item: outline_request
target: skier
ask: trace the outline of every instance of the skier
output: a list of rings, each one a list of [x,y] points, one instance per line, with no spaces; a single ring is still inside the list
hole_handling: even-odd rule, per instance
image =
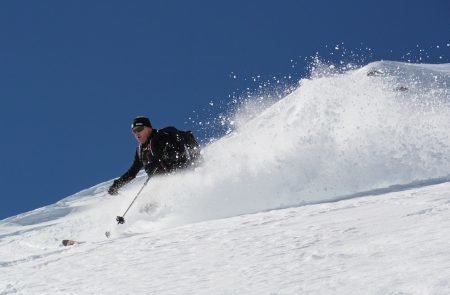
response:
[[[135,153],[134,160],[131,166],[122,176],[115,180],[108,190],[109,195],[117,195],[120,188],[135,178],[139,171],[143,168],[149,176],[156,174],[165,174],[173,172],[179,169],[186,168],[192,166],[200,154],[199,146],[193,135],[190,131],[181,131],[173,127],[168,127],[158,130],[153,128],[149,118],[142,116],[138,116],[133,121],[131,127],[133,133],[136,139],[139,143]]]

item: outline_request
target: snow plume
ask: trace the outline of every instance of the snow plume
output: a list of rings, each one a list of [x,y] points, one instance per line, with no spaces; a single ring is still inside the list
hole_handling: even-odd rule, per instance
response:
[[[416,65],[379,61],[362,68],[343,72],[324,64],[315,64],[310,79],[301,80],[299,87],[282,99],[263,108],[252,100],[226,121],[233,123],[230,133],[204,147],[202,163],[197,168],[177,174],[152,178],[126,216],[126,223],[118,226],[114,219],[125,211],[144,182],[144,173],[121,190],[119,196],[108,196],[106,191],[111,182],[103,183],[78,193],[55,204],[0,221],[0,294],[104,294],[113,292],[139,294],[283,294],[326,293],[349,294],[360,289],[369,294],[449,294],[449,258],[445,231],[449,226],[449,183],[396,192],[400,188],[417,186],[450,180],[450,142],[448,128],[450,121],[450,65]],[[79,242],[72,247],[62,247],[62,239],[73,239]],[[386,193],[377,197],[357,198],[352,197]],[[110,240],[105,237],[105,230],[112,230]],[[327,201],[354,198],[341,202]],[[281,207],[290,207],[284,210],[271,210]],[[320,203],[310,206],[298,205]]]
[[[138,203],[140,214],[130,214],[130,218],[140,222],[134,224],[135,230],[142,226],[143,231],[149,226],[164,227],[273,209],[341,199],[360,192],[448,176],[450,172],[450,141],[448,127],[450,123],[449,65],[419,65],[391,62],[376,62],[359,69],[338,73],[331,67],[322,65],[313,68],[310,79],[301,80],[297,89],[256,116],[247,108],[235,114],[233,119],[234,129],[230,134],[205,147],[202,166],[192,171],[168,177],[154,178]],[[160,204],[155,210],[153,202]]]
[[[126,216],[126,223],[119,227],[114,224],[115,217],[122,214],[144,182],[144,174],[122,189],[118,197],[107,197],[106,190],[109,182],[79,193],[56,204],[5,220],[12,224],[28,225],[40,221],[51,222],[65,216],[64,232],[67,236],[91,240],[103,239],[105,229],[118,228],[129,234],[170,227],[201,221],[276,209],[343,199],[373,190],[441,178],[447,179],[450,173],[450,141],[448,129],[450,125],[450,65],[420,65],[391,62],[376,62],[361,68],[341,72],[331,66],[318,63],[314,65],[309,79],[302,79],[297,88],[281,99],[262,108],[253,100],[242,106],[227,122],[232,122],[232,131],[222,138],[204,146],[202,161],[198,168],[173,175],[153,178]],[[34,244],[49,245],[48,241],[35,240]],[[47,230],[58,231],[58,225]]]

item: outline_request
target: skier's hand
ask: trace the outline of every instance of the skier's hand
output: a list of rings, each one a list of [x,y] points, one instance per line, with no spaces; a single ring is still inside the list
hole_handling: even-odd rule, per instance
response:
[[[112,185],[109,187],[108,192],[111,195],[117,195],[118,193],[119,188],[118,187],[116,181],[114,181]]]

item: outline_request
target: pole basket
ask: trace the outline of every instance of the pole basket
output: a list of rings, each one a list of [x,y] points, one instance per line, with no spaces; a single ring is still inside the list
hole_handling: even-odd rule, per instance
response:
[[[116,220],[118,223],[119,224],[124,224],[125,222],[125,221],[124,217],[118,216],[117,216]]]

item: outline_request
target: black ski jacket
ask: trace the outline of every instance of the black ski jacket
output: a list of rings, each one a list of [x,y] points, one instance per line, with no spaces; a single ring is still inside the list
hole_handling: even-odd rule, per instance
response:
[[[174,135],[177,131],[177,129],[173,127],[167,127],[160,130],[154,129],[147,141],[137,147],[132,165],[121,177],[115,180],[111,188],[116,191],[121,187],[135,178],[139,171],[144,168],[148,175],[169,173],[181,168],[183,168],[191,164],[195,159],[190,152],[185,146],[179,143]]]

